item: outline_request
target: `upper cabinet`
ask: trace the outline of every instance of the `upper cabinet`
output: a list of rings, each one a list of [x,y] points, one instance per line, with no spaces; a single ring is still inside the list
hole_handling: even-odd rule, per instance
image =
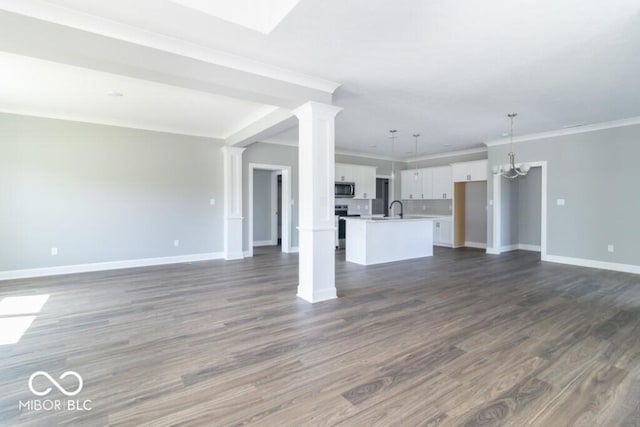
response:
[[[453,186],[452,175],[452,170],[450,166],[418,169],[412,169],[401,171],[401,198],[406,200],[415,199],[451,199]]]
[[[452,167],[450,166],[439,167],[431,168],[433,177],[432,194],[432,199],[452,199],[453,190]]]
[[[354,175],[354,171],[353,169],[354,165],[335,163],[335,182],[355,182]]]
[[[410,199],[421,199],[423,192],[423,179],[422,170],[409,169],[411,170],[401,170],[401,199],[409,200]]]
[[[488,176],[487,173],[488,164],[487,160],[475,161],[452,164],[453,178],[453,182],[476,181],[486,181]]]
[[[376,167],[371,166],[367,166],[347,164],[335,163],[335,178],[336,182],[353,182],[355,186],[355,199],[376,199]]]

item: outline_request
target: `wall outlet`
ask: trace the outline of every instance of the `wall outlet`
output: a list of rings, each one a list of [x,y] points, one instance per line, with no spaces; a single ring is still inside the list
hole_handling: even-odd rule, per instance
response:
[[[211,198],[209,201],[210,205],[215,205],[215,201],[216,202],[214,198]]]
[[[607,248],[609,253],[610,251],[611,253],[614,252],[614,245],[610,244],[609,244]]]
[[[364,208],[367,212],[369,210],[369,206],[367,205],[365,205]]]
[[[426,210],[426,205],[423,204],[422,206],[422,210]]]
[[[179,245],[179,240],[174,240],[174,247],[178,247]]]
[[[54,247],[52,247],[51,250],[51,256],[57,256],[58,254],[58,248]]]
[[[489,200],[489,205],[492,206],[493,206],[493,200]]]
[[[565,206],[565,200],[563,199],[557,199],[557,206]]]

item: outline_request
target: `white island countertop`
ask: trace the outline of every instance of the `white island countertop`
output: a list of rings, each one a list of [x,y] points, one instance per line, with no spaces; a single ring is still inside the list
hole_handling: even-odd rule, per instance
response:
[[[412,216],[402,217],[344,217],[347,222],[346,229],[346,261],[364,265],[368,265],[432,256],[433,252],[433,222],[435,218]]]

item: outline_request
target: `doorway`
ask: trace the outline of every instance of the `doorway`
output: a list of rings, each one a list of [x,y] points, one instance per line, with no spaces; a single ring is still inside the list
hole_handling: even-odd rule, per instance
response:
[[[377,177],[376,180],[376,199],[372,199],[372,214],[383,214],[387,217],[389,214],[390,193],[389,184],[389,178],[383,177]]]
[[[518,249],[522,250],[539,251],[541,255],[541,260],[545,260],[547,255],[547,162],[528,163],[531,168],[529,174],[513,181],[504,179],[499,175],[494,175],[493,184],[493,247],[486,249],[488,253],[497,254]]]
[[[254,246],[281,245],[281,252],[291,252],[291,198],[291,166],[249,163],[248,194],[248,216],[247,220],[248,250],[246,256],[253,256],[253,250]]]

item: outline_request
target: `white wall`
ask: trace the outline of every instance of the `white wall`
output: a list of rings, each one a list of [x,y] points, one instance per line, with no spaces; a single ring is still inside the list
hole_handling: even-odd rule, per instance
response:
[[[212,139],[92,124],[5,114],[0,114],[0,271],[217,252],[222,250],[223,229],[222,225],[223,178],[221,144]],[[58,256],[50,256],[51,247],[58,247]],[[212,198],[216,200],[216,205],[209,205]],[[179,246],[173,247],[177,238]]]

